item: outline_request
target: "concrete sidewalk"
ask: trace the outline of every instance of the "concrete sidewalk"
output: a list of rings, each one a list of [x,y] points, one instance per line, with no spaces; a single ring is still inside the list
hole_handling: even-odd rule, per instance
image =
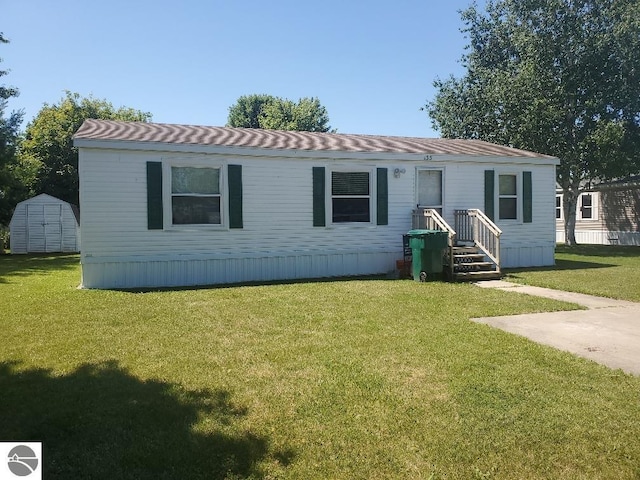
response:
[[[589,309],[583,310],[478,318],[471,320],[524,336],[534,341],[576,354],[615,369],[620,369],[631,374],[640,375],[640,303],[605,298],[544,288],[521,285],[503,281],[482,281],[475,284],[482,288],[495,288],[505,291],[513,291],[578,304]]]

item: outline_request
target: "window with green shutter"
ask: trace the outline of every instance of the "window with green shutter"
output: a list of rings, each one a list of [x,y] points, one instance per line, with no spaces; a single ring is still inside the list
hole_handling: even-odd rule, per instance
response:
[[[325,167],[313,167],[313,226],[326,226],[327,205],[329,209],[329,217],[332,224],[345,224],[374,223],[378,225],[388,225],[388,168],[378,168],[367,170],[353,170],[339,169],[329,170],[328,175]],[[328,189],[326,184],[327,180],[329,182]]]
[[[525,223],[533,223],[533,193],[532,172],[528,171],[518,172],[496,172],[492,170],[485,170],[485,214],[493,220],[519,220]]]
[[[186,226],[222,226],[228,223],[229,228],[243,228],[243,218],[242,165],[227,165],[226,182],[221,166],[197,165],[186,164],[182,161],[166,161],[162,162],[147,162],[147,203],[148,229],[164,229],[166,224],[177,227]]]

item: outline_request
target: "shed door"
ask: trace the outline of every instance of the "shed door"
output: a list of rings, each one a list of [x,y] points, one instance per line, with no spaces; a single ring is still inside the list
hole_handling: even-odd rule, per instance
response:
[[[62,245],[62,205],[56,204],[33,204],[27,206],[27,234],[28,238],[27,247],[27,252],[57,252],[61,251]]]
[[[443,171],[439,169],[419,169],[417,177],[417,192],[418,196],[417,203],[418,207],[423,208],[432,208],[438,211],[439,214],[442,214],[443,204]]]

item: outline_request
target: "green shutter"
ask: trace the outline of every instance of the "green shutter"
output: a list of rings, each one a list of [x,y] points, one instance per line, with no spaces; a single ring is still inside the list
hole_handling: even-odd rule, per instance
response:
[[[523,174],[523,223],[532,223],[532,172],[526,170]]]
[[[147,162],[147,203],[148,225],[148,229],[163,229],[163,209],[162,186],[162,162]]]
[[[494,170],[485,170],[484,175],[484,193],[485,199],[484,212],[493,222],[495,217],[495,209],[494,205],[495,201],[494,197],[495,195],[495,186],[494,188],[495,181]]]
[[[325,167],[313,167],[313,226],[326,226],[325,201]]]
[[[387,168],[377,168],[377,225],[388,225],[388,172]]]
[[[243,228],[243,203],[242,180],[242,165],[228,165],[228,187],[229,209],[229,228]]]

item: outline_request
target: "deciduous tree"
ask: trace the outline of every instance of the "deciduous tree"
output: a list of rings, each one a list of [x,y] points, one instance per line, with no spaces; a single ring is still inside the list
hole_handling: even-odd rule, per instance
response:
[[[23,115],[21,111],[12,111],[6,118],[4,113],[9,99],[18,95],[18,89],[2,84],[0,88],[0,228],[8,223],[16,203],[22,199],[23,187],[19,178],[16,152],[19,139],[19,129]],[[0,32],[0,45],[9,42]],[[0,77],[5,76],[9,71],[0,69]],[[3,246],[0,241],[0,254]]]
[[[461,78],[437,79],[434,83],[438,94],[425,107],[443,137],[476,138],[557,156],[562,161],[557,170],[557,180],[564,192],[565,234],[567,244],[574,244],[576,205],[580,190],[590,183],[640,172],[640,54],[640,2],[634,0],[489,0],[483,13],[474,4],[462,13],[469,44],[461,62],[467,71]]]
[[[25,165],[31,165],[34,175],[31,181],[31,187],[34,193],[46,193],[78,205],[78,151],[73,145],[73,135],[85,119],[98,119],[148,122],[152,114],[126,107],[114,108],[110,102],[92,97],[82,98],[79,94],[67,92],[65,97],[57,104],[51,105],[45,104],[35,118],[27,126],[24,140],[20,149],[20,160]]]
[[[317,98],[301,98],[297,103],[290,100],[263,94],[258,95],[254,94],[240,97],[234,105],[229,108],[227,126],[236,127],[302,131],[325,132],[331,131],[328,115],[326,109]]]

